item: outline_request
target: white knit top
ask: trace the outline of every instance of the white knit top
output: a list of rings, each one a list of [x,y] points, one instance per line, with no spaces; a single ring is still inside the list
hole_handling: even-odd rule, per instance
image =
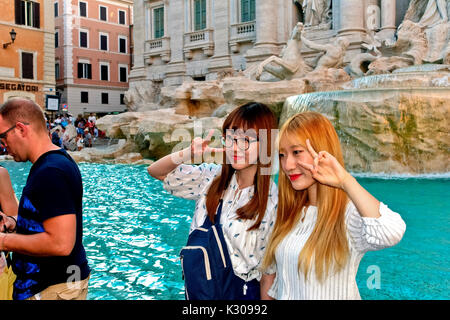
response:
[[[274,282],[268,293],[271,297],[280,300],[309,300],[318,299],[322,300],[333,299],[361,299],[356,282],[356,276],[359,264],[365,252],[378,250],[395,245],[400,241],[406,229],[406,225],[398,213],[393,212],[385,204],[380,203],[380,218],[370,218],[362,217],[352,202],[348,203],[346,210],[346,218],[347,236],[349,247],[349,259],[344,268],[339,272],[324,279],[322,284],[316,277],[313,263],[308,274],[308,278],[305,282],[304,275],[298,268],[298,257],[307,240],[311,234],[315,225],[317,217],[317,207],[309,206],[307,210],[302,210],[302,216],[297,224],[279,245],[275,253],[275,263],[265,272],[270,274],[277,273]]]
[[[254,193],[254,185],[239,190],[235,172],[223,197],[223,204],[220,222],[223,231],[224,237],[233,267],[234,273],[243,280],[248,281],[255,279],[260,280],[262,273],[260,268],[267,244],[275,222],[278,199],[278,190],[276,184],[272,181],[269,193],[265,215],[258,229],[246,231],[255,223],[256,219],[240,219],[235,211],[248,203]],[[203,163],[199,165],[190,165],[182,164],[167,175],[163,182],[163,188],[175,196],[196,201],[195,211],[191,223],[190,232],[202,225],[207,217],[206,202],[206,195],[212,182],[216,176],[221,174],[221,165]]]

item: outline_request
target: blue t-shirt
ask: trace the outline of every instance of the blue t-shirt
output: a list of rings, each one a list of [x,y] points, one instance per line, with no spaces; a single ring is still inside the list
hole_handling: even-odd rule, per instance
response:
[[[76,241],[73,249],[69,256],[34,257],[17,253],[13,253],[13,271],[18,276],[14,284],[13,299],[22,300],[30,297],[52,285],[67,282],[85,280],[89,275],[90,271],[84,248],[82,244],[83,225],[82,216],[82,201],[83,189],[81,175],[77,163],[62,149],[50,151],[41,155],[31,168],[26,184],[23,190],[19,205],[17,224],[17,233],[27,235],[44,232],[43,221],[61,215],[76,214]]]

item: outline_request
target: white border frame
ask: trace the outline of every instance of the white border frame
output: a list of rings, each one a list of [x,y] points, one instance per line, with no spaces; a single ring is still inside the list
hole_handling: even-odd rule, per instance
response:
[[[103,5],[99,5],[98,7],[99,9],[99,13],[98,20],[104,22],[109,22],[108,19],[108,7]],[[106,9],[106,20],[102,20],[101,17],[101,9],[102,7]]]
[[[118,44],[117,51],[118,53],[127,54],[128,52],[128,48],[127,50],[128,44],[128,39],[127,37],[122,35],[118,35],[118,40],[117,44]],[[125,40],[125,52],[121,52],[120,49],[120,40],[123,39]]]
[[[19,77],[22,81],[33,80],[37,80],[37,52],[33,51],[29,51],[20,49],[18,50],[19,56],[20,65],[19,68],[20,69],[19,72],[20,72]],[[22,53],[26,53],[33,54],[33,79],[24,78],[22,77],[23,73],[22,62]]]
[[[110,82],[111,81],[110,72],[111,72],[110,63],[108,62],[100,61],[99,64],[99,80],[102,81],[106,81]],[[101,77],[101,67],[105,65],[108,66],[108,78],[107,80],[103,80]]]
[[[88,3],[87,1],[83,1],[79,0],[78,3],[78,17],[87,18],[89,17],[88,10]],[[81,1],[83,3],[85,3],[86,7],[86,16],[81,16],[80,11],[80,5]]]
[[[128,77],[129,79],[128,70],[128,65],[126,64],[118,64],[118,82],[120,83],[128,83]],[[126,68],[126,81],[124,82],[121,81],[120,78],[120,68]]]
[[[98,50],[103,51],[109,51],[110,47],[109,42],[109,34],[105,32],[99,32],[99,43]],[[106,50],[102,49],[101,48],[101,36],[106,36],[107,38],[107,46]]]
[[[125,11],[126,10],[118,9],[117,18],[117,24],[119,25],[126,26],[127,24],[127,12]],[[120,22],[120,12],[124,12],[125,22],[126,23],[122,24]]]
[[[89,37],[90,39],[89,35],[89,31],[88,29],[84,29],[80,28],[78,34],[79,39],[78,44],[79,48],[90,48]],[[87,47],[82,47],[81,44],[81,32],[83,32],[87,33]]]

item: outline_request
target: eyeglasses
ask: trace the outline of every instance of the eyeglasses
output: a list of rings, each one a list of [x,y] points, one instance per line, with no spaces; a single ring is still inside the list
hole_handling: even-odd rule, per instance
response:
[[[259,139],[254,139],[250,140],[248,137],[236,138],[233,137],[229,135],[226,136],[221,138],[222,144],[227,148],[232,148],[235,142],[237,146],[240,149],[245,151],[249,149],[251,143],[257,142],[258,140]]]
[[[0,133],[0,140],[2,140],[6,139],[8,133],[12,130],[16,128],[17,124],[17,123],[2,133]],[[29,125],[29,123],[21,123],[24,125]]]

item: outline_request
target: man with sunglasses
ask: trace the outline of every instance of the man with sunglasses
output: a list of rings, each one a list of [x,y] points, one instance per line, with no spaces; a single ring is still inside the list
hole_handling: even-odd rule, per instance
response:
[[[86,299],[90,271],[82,241],[82,197],[83,191],[81,175],[76,163],[65,151],[52,143],[47,130],[44,114],[39,106],[30,100],[17,98],[9,100],[0,107],[0,141],[17,163],[29,161],[33,164],[20,199],[17,222],[12,219],[1,219],[0,230],[6,229],[8,233],[0,233],[0,251],[13,251],[12,267],[17,278],[14,284],[13,298],[19,300],[29,299],[33,300]]]

